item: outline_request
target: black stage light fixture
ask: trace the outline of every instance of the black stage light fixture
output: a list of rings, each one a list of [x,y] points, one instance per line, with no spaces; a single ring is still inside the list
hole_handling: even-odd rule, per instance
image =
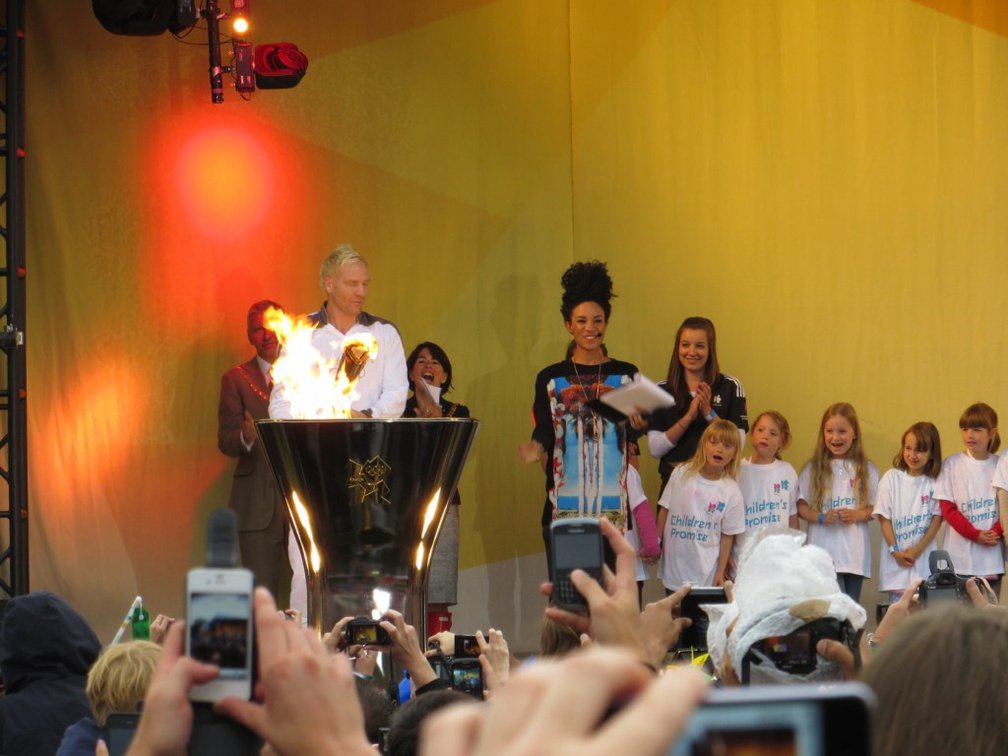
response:
[[[92,0],[92,7],[95,16],[105,29],[115,34],[134,36],[156,36],[168,31],[178,33],[193,26],[196,22],[198,13],[195,4],[196,0]]]
[[[194,26],[199,17],[199,13],[196,0],[176,0],[177,4],[177,15],[175,21],[175,26],[170,29],[176,33]]]
[[[173,17],[177,14],[177,0],[92,0],[93,13],[105,29],[115,34],[137,36],[155,36],[163,33],[168,29]]]
[[[308,66],[308,57],[293,43],[271,43],[256,45],[255,50],[255,83],[259,89],[274,89],[291,88],[297,85],[303,77]]]

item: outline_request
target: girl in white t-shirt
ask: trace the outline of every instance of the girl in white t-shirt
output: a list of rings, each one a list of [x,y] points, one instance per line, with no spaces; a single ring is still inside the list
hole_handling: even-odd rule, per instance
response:
[[[942,461],[939,432],[931,422],[917,422],[903,434],[900,450],[893,460],[894,467],[883,475],[879,483],[874,506],[874,515],[880,524],[883,540],[880,558],[879,590],[888,593],[890,603],[895,603],[916,577],[926,578],[930,575],[929,556],[935,547],[934,540],[942,524],[940,499],[948,497],[942,491],[939,484]]]
[[[740,437],[737,427],[727,420],[718,419],[710,423],[704,431],[695,454],[689,462],[675,468],[658,502],[658,531],[663,534],[663,550],[659,574],[669,594],[686,584],[705,586],[723,586],[734,537],[745,530],[743,499],[736,480]]]
[[[872,518],[872,504],[879,478],[878,470],[864,455],[858,418],[855,409],[848,403],[836,403],[827,408],[822,418],[815,453],[799,475],[799,498],[797,506],[799,516],[809,524],[807,542],[824,548],[833,559],[841,591],[859,602],[863,579],[871,576],[869,523]]]
[[[1004,560],[1001,546],[1002,530],[994,488],[994,478],[999,458],[996,452],[1000,444],[997,428],[997,414],[988,404],[978,403],[968,407],[958,421],[966,451],[950,456],[944,461],[942,470],[949,496],[941,501],[942,514],[949,526],[944,544],[957,574],[964,576],[985,576],[996,593],[1000,594],[1000,579],[1004,572]]]
[[[745,521],[745,532],[736,538],[733,551],[735,562],[740,556],[745,543],[754,532],[773,527],[798,527],[797,505],[798,493],[797,475],[792,465],[780,459],[780,454],[789,446],[791,439],[789,423],[781,413],[772,410],[761,413],[755,420],[749,435],[753,449],[752,456],[742,459],[738,482],[744,499]]]

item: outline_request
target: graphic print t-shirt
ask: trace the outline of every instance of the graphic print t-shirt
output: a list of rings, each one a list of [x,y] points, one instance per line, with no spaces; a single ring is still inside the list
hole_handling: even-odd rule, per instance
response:
[[[629,449],[636,451],[633,439],[628,433],[628,422],[615,423],[605,419],[587,405],[600,396],[631,381],[638,371],[635,365],[617,360],[611,360],[601,365],[576,365],[567,361],[550,366],[539,373],[536,383],[536,395],[533,410],[535,425],[532,437],[542,445],[547,454],[546,485],[547,500],[543,521],[567,517],[585,516],[608,519],[621,530],[625,530],[627,511],[626,471]]]

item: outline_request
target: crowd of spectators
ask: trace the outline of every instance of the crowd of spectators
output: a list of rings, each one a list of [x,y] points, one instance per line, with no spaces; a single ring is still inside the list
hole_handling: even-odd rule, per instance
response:
[[[600,526],[615,554],[615,567],[600,584],[579,570],[570,578],[589,604],[589,613],[577,614],[548,605],[544,612],[541,653],[532,661],[515,659],[500,632],[477,633],[485,701],[457,691],[430,661],[450,659],[463,649],[448,632],[423,642],[399,612],[388,611],[381,622],[391,641],[386,650],[396,670],[407,670],[411,689],[407,702],[394,704],[377,670],[375,648],[347,645],[345,618],[321,639],[280,612],[268,591],[258,588],[254,596],[258,673],[253,700],[224,699],[213,710],[258,735],[266,753],[291,754],[430,754],[498,754],[575,749],[604,753],[664,754],[679,737],[711,687],[739,684],[745,664],[766,664],[766,641],[826,622],[850,627],[850,635],[826,636],[816,644],[817,674],[789,674],[786,665],[763,678],[776,683],[831,685],[861,678],[877,698],[871,733],[875,754],[914,752],[1001,754],[1008,740],[1001,672],[1008,660],[1008,614],[972,581],[964,586],[971,604],[916,610],[918,581],[893,605],[871,637],[861,634],[865,616],[827,577],[829,560],[792,530],[773,533],[748,548],[740,561],[737,583],[728,586],[729,603],[711,612],[710,642],[713,680],[689,664],[675,664],[670,653],[690,620],[677,615],[688,586],[639,610],[634,550],[605,519]],[[184,621],[171,622],[160,646],[135,642],[101,649],[82,617],[55,594],[40,592],[8,601],[0,637],[0,666],[7,693],[0,701],[0,744],[3,754],[104,753],[103,726],[112,711],[132,710],[144,699],[129,755],[185,754],[193,731],[192,686],[214,679],[219,668],[184,656]],[[762,691],[754,676],[751,694],[758,701]]]

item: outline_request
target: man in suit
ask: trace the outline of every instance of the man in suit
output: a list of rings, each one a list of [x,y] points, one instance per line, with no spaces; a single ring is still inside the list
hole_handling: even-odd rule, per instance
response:
[[[242,564],[254,573],[256,584],[266,587],[277,597],[281,586],[286,584],[289,572],[286,550],[287,521],[285,504],[255,431],[254,420],[269,418],[269,404],[272,382],[269,371],[277,358],[279,345],[276,336],[264,323],[265,311],[271,307],[282,311],[281,305],[265,299],[253,304],[247,313],[247,336],[256,353],[249,361],[231,368],[222,376],[218,417],[218,448],[226,455],[238,458],[229,503],[237,516]]]

